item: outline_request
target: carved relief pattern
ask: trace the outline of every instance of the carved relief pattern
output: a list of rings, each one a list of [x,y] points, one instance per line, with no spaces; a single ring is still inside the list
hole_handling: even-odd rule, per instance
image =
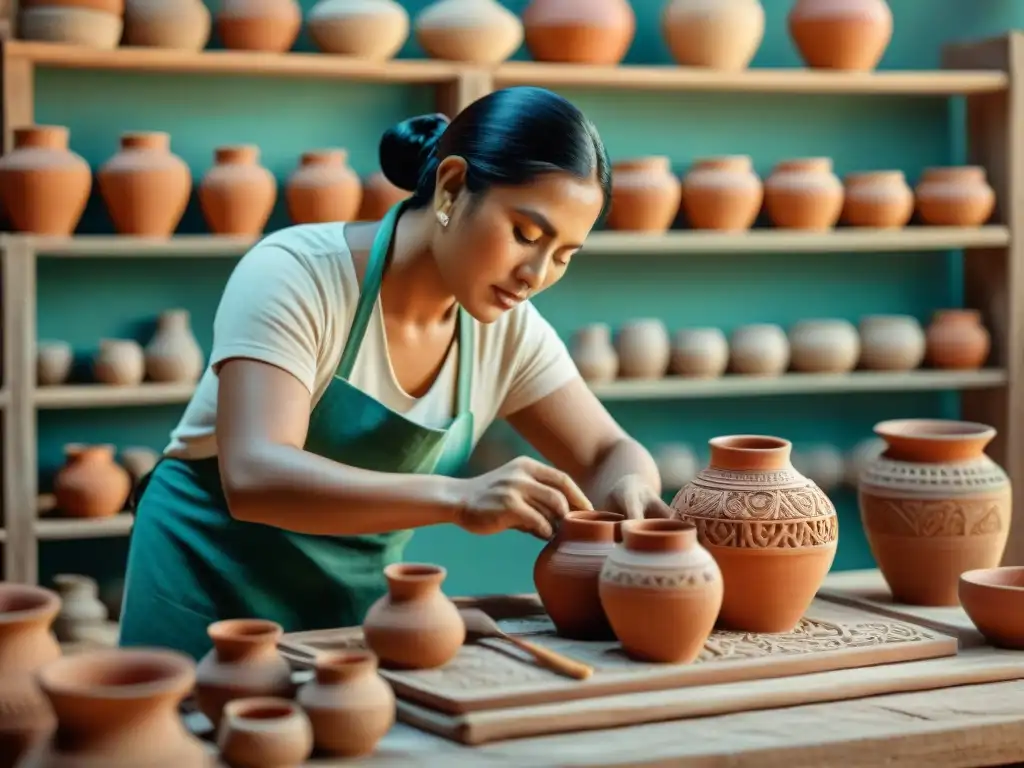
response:
[[[1000,497],[939,499],[891,499],[862,492],[859,496],[864,525],[874,533],[885,535],[928,538],[935,537],[961,537],[1000,534],[1008,529],[1010,514],[1010,496],[1008,492]]]
[[[960,495],[1009,491],[1009,481],[1005,472],[986,455],[976,460],[949,464],[934,464],[914,463],[878,458],[866,466],[860,478],[860,485],[889,491],[927,495]]]
[[[635,567],[623,567],[608,559],[601,573],[601,581],[625,587],[671,590],[675,589],[696,588],[720,578],[720,572],[716,564],[712,562],[701,568],[693,568],[681,571],[671,571],[655,569],[639,569]]]

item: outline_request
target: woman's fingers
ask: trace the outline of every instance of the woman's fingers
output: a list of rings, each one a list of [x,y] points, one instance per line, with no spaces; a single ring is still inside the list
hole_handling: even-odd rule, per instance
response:
[[[570,511],[593,511],[593,505],[576,483],[569,475],[555,468],[534,460],[530,459],[530,465],[526,468],[532,476],[542,483],[559,491],[568,503]]]
[[[527,504],[523,504],[511,510],[519,522],[512,527],[523,531],[544,540],[548,540],[554,535],[554,528],[552,522],[541,512]]]

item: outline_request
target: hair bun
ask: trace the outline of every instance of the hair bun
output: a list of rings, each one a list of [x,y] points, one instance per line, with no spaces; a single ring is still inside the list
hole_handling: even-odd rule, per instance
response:
[[[394,125],[385,132],[380,142],[379,153],[380,168],[385,177],[399,188],[412,192],[417,188],[420,177],[430,158],[433,150],[449,123],[449,119],[443,114],[437,113],[410,118]]]

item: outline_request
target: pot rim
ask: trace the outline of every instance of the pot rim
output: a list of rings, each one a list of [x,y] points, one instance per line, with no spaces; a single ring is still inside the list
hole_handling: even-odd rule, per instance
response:
[[[1024,593],[1024,566],[1004,566],[989,568],[975,569],[962,573],[960,577],[961,584],[965,583],[986,590],[1007,593]],[[1020,585],[996,583],[987,579],[1000,574],[1007,574],[1019,577]]]

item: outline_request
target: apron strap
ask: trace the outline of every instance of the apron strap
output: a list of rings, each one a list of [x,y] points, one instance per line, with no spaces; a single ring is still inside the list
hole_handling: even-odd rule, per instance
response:
[[[471,399],[473,372],[475,355],[475,320],[460,306],[458,319],[459,329],[459,352],[455,416],[461,415],[471,411]]]

